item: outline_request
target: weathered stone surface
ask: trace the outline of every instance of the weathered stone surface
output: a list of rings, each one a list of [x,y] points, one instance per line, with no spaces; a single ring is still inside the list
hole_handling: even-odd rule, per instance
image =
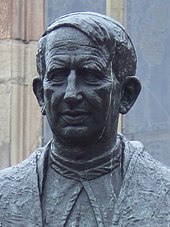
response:
[[[20,39],[26,41],[34,40],[38,40],[43,31],[44,23],[44,17],[43,19],[44,11],[44,1],[42,0],[35,0],[37,1],[32,0],[26,1],[28,0],[1,0],[0,5],[0,39]],[[34,22],[36,21],[37,23]]]
[[[0,43],[1,56],[0,67],[0,81],[1,83],[10,79],[11,75],[11,53],[10,55],[11,47],[11,41],[9,40],[1,40]]]
[[[13,84],[12,89],[12,99],[11,103],[12,107],[11,111],[13,118],[11,118],[11,147],[13,148],[11,151],[11,164],[14,164],[20,161],[30,154],[40,142],[41,129],[40,112],[35,99],[32,92],[32,78],[36,75],[35,60],[36,43],[33,42],[27,45],[18,43],[13,43],[13,49],[12,54],[13,52],[12,60],[13,58],[12,71]],[[18,154],[16,157],[16,153]]]
[[[11,3],[13,2],[10,0],[1,0],[0,3],[0,39],[10,38],[11,36],[11,12],[10,14],[12,5]]]
[[[10,86],[9,84],[7,85],[3,83],[0,83],[0,169],[9,165],[9,156],[10,138],[10,103],[11,99],[10,90]]]
[[[19,41],[6,40],[1,40],[0,43],[1,53],[0,76],[0,126],[0,156],[1,154],[0,168],[6,167],[12,164],[16,164],[27,156],[40,144],[41,138],[41,121],[40,112],[35,99],[32,92],[32,79],[36,74],[35,62],[36,42],[30,42],[29,44],[25,44]]]
[[[38,40],[40,37],[43,31],[43,27],[44,25],[43,21],[44,9],[44,1],[42,0],[35,0],[37,1],[31,0],[28,1],[26,0],[21,1],[17,0],[13,0],[12,3],[12,18],[13,22],[12,31],[12,38],[15,39],[21,39],[27,41],[34,40]]]
[[[44,30],[44,0],[33,0],[29,1],[25,0],[26,4],[27,12],[27,18],[26,24],[27,22],[26,28],[26,32],[25,39],[29,41],[30,40],[38,40],[41,36]]]

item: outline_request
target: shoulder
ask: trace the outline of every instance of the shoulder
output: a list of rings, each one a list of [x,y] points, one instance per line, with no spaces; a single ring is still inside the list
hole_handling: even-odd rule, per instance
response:
[[[122,138],[124,145],[124,150],[123,154],[124,158],[123,166],[124,176],[125,178],[125,175],[130,177],[133,181],[138,182],[138,187],[140,187],[142,191],[145,187],[146,190],[150,190],[156,193],[158,193],[170,196],[170,167],[167,166],[154,159],[146,150],[144,146],[141,142],[137,141],[131,141],[127,140],[123,135]],[[167,193],[162,193],[165,192]]]
[[[154,194],[164,197],[166,194],[169,198],[170,196],[170,167],[167,166],[154,159],[146,150],[144,146],[141,142],[135,141],[129,141],[125,139],[125,153],[130,153],[125,155],[127,157],[129,154],[130,160],[127,169],[127,173],[131,172],[132,174],[133,182],[137,182],[137,188],[138,186],[140,191],[141,191],[145,189],[150,194],[151,190]]]
[[[39,195],[38,177],[37,172],[37,161],[44,151],[44,148],[39,148],[31,154],[31,156],[22,162],[17,165],[4,169],[0,171],[0,223],[2,223],[2,226],[25,226],[26,220],[29,226],[33,226],[38,220],[41,220]]]
[[[135,159],[136,161],[136,165],[140,165],[137,167],[142,167],[138,169],[142,170],[142,172],[148,171],[152,173],[154,172],[154,176],[161,175],[170,181],[170,167],[167,166],[157,160],[153,158],[145,148],[145,146],[139,141],[131,141],[127,140],[123,135],[122,138],[124,146],[124,151],[125,161],[128,162],[130,161],[128,160]]]
[[[124,146],[124,154],[126,166],[126,170],[124,178],[124,184],[125,202],[128,206],[123,208],[127,211],[130,207],[131,210],[128,215],[132,215],[139,220],[135,220],[141,223],[154,223],[152,226],[156,223],[168,223],[168,217],[170,214],[170,208],[169,210],[170,202],[170,168],[161,163],[153,158],[146,150],[144,146],[141,142],[133,141],[129,141],[125,138],[123,138]]]
[[[20,163],[14,166],[10,167],[0,170],[0,191],[6,193],[8,192],[6,191],[12,191],[12,190],[20,185],[27,184],[30,179],[33,179],[29,176],[33,176],[36,175],[36,167],[37,157],[42,153],[44,149],[43,148],[39,148],[33,152],[29,157]]]
[[[135,141],[130,141],[130,144],[134,147],[136,154],[137,152],[138,157],[138,161],[137,162],[139,168],[140,166],[140,170],[144,173],[148,172],[149,174],[153,175],[154,178],[165,180],[170,182],[170,167],[169,167],[164,164],[153,158],[145,148],[143,144],[139,142]]]
[[[39,188],[37,168],[37,162],[43,154],[44,156],[45,148],[39,148],[31,154],[31,156],[22,162],[17,165],[4,169],[0,171],[0,205],[1,203],[0,210],[0,221],[7,227],[9,223],[13,224],[10,226],[18,226],[18,220],[23,224],[27,219],[31,224],[36,215],[40,216],[38,207],[40,206],[39,195]]]

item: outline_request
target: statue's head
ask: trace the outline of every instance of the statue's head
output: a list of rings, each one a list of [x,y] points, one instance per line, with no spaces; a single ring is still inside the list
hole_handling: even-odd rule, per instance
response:
[[[55,138],[62,143],[67,143],[71,145],[84,145],[88,143],[95,143],[98,141],[116,138],[119,113],[124,114],[128,112],[136,100],[141,88],[140,83],[135,76],[136,68],[136,54],[132,42],[122,26],[111,18],[100,14],[89,12],[80,12],[66,15],[56,19],[47,29],[40,40],[37,53],[37,68],[39,76],[34,79],[33,84],[34,92],[37,98],[43,114],[47,116],[48,121]]]

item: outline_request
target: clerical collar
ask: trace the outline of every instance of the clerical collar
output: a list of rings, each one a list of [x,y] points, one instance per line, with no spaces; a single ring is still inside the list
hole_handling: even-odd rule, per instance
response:
[[[85,180],[91,180],[106,174],[112,171],[118,167],[122,167],[121,166],[122,159],[121,161],[122,153],[122,143],[120,137],[117,137],[117,142],[114,148],[109,153],[88,161],[80,163],[73,161],[68,160],[62,157],[58,154],[55,151],[53,142],[51,143],[50,162],[50,166],[57,172],[65,177],[76,180],[80,181]]]

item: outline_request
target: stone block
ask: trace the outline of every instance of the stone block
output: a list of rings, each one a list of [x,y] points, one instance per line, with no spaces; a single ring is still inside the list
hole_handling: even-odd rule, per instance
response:
[[[26,21],[25,23],[27,11],[25,5],[25,0],[12,0],[12,10],[11,14],[12,22],[12,27],[11,31],[12,33],[11,35],[13,39],[20,39],[24,40],[25,38],[25,31]]]
[[[23,84],[32,84],[32,79],[37,75],[36,66],[36,56],[37,42],[31,42],[28,44],[24,44],[24,43],[20,41],[10,40],[0,40],[1,59],[0,66],[0,82],[6,82],[10,80],[11,83],[16,84],[16,83]]]
[[[24,44],[23,42],[19,41],[14,41],[13,39],[11,46],[11,65],[12,69],[11,74],[12,81],[14,84],[27,85],[32,85],[32,79],[37,75],[36,66],[36,56],[37,42],[31,42],[28,44]]]
[[[40,145],[41,141],[41,116],[39,108],[35,97],[32,91],[32,80],[36,75],[35,59],[35,55],[37,43],[35,42],[31,42],[28,44],[24,44],[20,42],[13,42],[12,53],[12,89],[11,94],[12,92],[11,105],[11,149],[11,165],[15,164],[19,162],[29,156],[29,155],[34,149]]]
[[[11,29],[12,23],[11,18],[11,14],[12,0],[1,0],[0,3],[0,39],[9,39],[11,36]]]
[[[12,38],[15,39],[21,39],[27,42],[31,41],[32,40],[38,40],[42,34],[44,29],[44,1],[42,0],[28,0],[30,1],[24,0],[13,0],[12,3],[12,22],[13,20],[12,27]]]
[[[11,41],[9,40],[0,40],[1,59],[0,62],[0,81],[1,83],[10,79],[11,75]]]
[[[26,40],[39,40],[44,30],[44,0],[31,0],[30,2],[26,0],[27,8],[27,18],[26,35]]]
[[[16,164],[21,161],[27,157],[40,145],[41,141],[41,117],[40,112],[38,106],[34,97],[33,98],[32,88],[29,84],[29,86],[17,85],[13,85],[12,88],[11,112],[11,151],[10,150],[11,163],[9,164],[13,165]]]
[[[10,111],[11,93],[11,88],[9,84],[7,86],[4,82],[0,83],[0,168],[4,168],[8,166],[9,166],[10,160],[9,158],[10,154]]]
[[[29,44],[25,44],[21,41],[11,40],[0,40],[1,55],[0,74],[0,144],[0,153],[1,157],[0,162],[0,169],[17,163],[28,157],[33,150],[40,145],[41,141],[41,116],[37,102],[32,91],[32,80],[37,74],[35,64],[35,55],[37,43],[35,42],[30,42]]]

